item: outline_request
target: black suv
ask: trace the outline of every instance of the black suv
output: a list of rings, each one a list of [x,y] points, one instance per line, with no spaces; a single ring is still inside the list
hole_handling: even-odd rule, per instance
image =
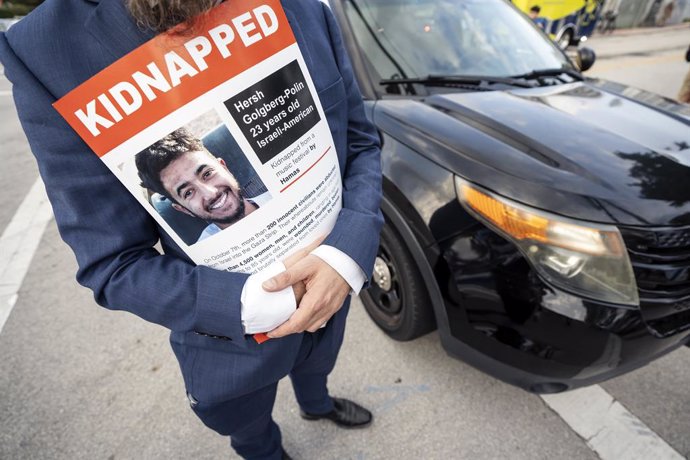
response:
[[[383,146],[384,198],[382,207],[386,220],[371,287],[361,298],[372,319],[395,340],[410,340],[437,327],[445,350],[491,375],[534,392],[557,392],[595,383],[641,366],[687,342],[690,330],[690,108],[649,93],[607,81],[585,78],[580,72],[593,64],[594,54],[582,49],[577,65],[506,0],[330,0],[330,5],[340,24],[370,116],[382,134]]]

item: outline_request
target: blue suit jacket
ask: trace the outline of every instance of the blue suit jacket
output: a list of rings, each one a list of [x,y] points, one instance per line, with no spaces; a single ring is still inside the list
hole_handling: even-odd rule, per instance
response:
[[[124,6],[124,0],[48,0],[5,34],[0,34],[0,59],[13,86],[18,113],[45,182],[62,238],[72,247],[78,262],[77,281],[93,290],[96,301],[107,308],[127,311],[171,329],[171,342],[179,360],[188,390],[199,400],[210,402],[245,394],[287,374],[299,346],[300,334],[258,345],[243,333],[240,317],[240,294],[247,276],[194,265],[51,106],[54,101],[153,36],[136,27]],[[338,29],[329,9],[316,0],[283,0],[283,5],[314,82],[335,141],[343,184],[343,206],[335,226],[325,242],[348,254],[367,274],[372,271],[382,219],[379,209],[381,182],[378,134],[365,115],[362,102]],[[334,350],[341,344],[346,307],[328,325]],[[199,335],[195,331],[232,339],[221,340]],[[153,248],[160,238],[165,255]]]

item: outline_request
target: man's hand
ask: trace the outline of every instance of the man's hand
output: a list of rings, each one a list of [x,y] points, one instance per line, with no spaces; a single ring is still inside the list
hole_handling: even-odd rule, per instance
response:
[[[288,270],[298,262],[305,258],[325,240],[325,236],[321,236],[309,245],[304,248],[297,251],[288,257],[283,261],[284,267]],[[299,307],[300,302],[306,291],[305,283],[302,280],[293,284],[292,285],[296,303]],[[266,285],[264,282],[263,288],[269,292],[282,290],[280,289],[287,287],[286,285],[279,289],[266,289]]]
[[[290,266],[286,264],[287,270],[264,282],[263,287],[267,292],[278,291],[292,285],[294,288],[303,282],[306,290],[298,304],[298,308],[288,320],[279,327],[268,333],[270,338],[277,338],[292,334],[306,331],[315,332],[339,310],[351,289],[345,280],[329,265],[317,256],[307,255]]]

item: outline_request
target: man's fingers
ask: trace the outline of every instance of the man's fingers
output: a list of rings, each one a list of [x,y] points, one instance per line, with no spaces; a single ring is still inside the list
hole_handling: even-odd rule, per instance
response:
[[[326,235],[321,235],[312,242],[307,248],[310,252],[319,247],[326,239]]]
[[[294,296],[295,294],[296,305],[300,304],[302,298],[306,292],[306,288],[304,283],[303,282],[299,282],[292,285]]]
[[[300,250],[283,260],[283,263],[288,269],[308,255],[309,253],[306,249],[306,248]]]
[[[312,333],[317,331],[326,325],[336,311],[330,311],[330,310],[321,315],[313,316],[306,328],[307,331]]]
[[[270,338],[281,338],[293,334],[297,332],[293,327],[289,320],[288,321],[272,331],[268,332],[267,335]]]
[[[307,331],[311,333],[317,332],[321,327],[324,323],[323,321],[318,321],[320,322],[315,323],[311,326],[307,328]]]
[[[306,283],[306,289],[297,309],[285,323],[268,333],[269,337],[277,338],[296,333],[301,333],[305,331],[316,332],[341,307],[350,290],[349,286],[341,276],[325,262],[314,256],[308,256],[286,272],[273,277],[277,285],[294,284],[304,279]]]
[[[298,262],[291,266],[286,266],[287,270],[263,282],[262,287],[269,292],[273,292],[281,290],[296,283],[307,279],[319,266],[316,262],[320,262],[319,258],[306,253]]]
[[[287,321],[277,328],[267,333],[270,338],[278,338],[304,331],[310,319],[310,313],[307,308],[298,308],[296,311]]]
[[[326,237],[326,235],[322,235],[318,237],[311,243],[304,249],[308,251],[308,253],[312,251],[322,244]]]
[[[310,244],[288,257],[283,261],[286,267],[288,268],[301,260],[308,255],[322,243],[325,239],[325,235],[320,236]]]
[[[302,280],[298,276],[298,268],[292,267],[267,280],[262,283],[262,286],[265,290],[270,292],[279,291]]]
[[[322,314],[315,317],[309,307],[301,306],[293,314],[290,319],[277,328],[267,334],[270,338],[280,338],[292,334],[307,331],[311,333],[318,331],[321,327],[325,325],[332,315],[330,314]]]
[[[330,318],[326,316],[321,316],[315,321],[307,315],[298,315],[302,309],[298,308],[297,310],[290,319],[274,330],[267,333],[270,338],[280,338],[291,334],[304,332],[305,331],[312,333],[316,332],[325,325]],[[299,316],[305,316],[304,318],[300,318]]]

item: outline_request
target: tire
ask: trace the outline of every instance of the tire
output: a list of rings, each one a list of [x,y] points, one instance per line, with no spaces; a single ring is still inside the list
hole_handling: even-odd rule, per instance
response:
[[[436,326],[433,310],[425,284],[412,256],[397,232],[386,222],[382,230],[376,265],[370,287],[362,292],[361,299],[367,312],[374,322],[390,337],[399,341],[409,341],[434,330]]]
[[[557,43],[560,48],[564,50],[568,48],[572,42],[573,38],[573,34],[572,30],[568,29],[562,34]]]

